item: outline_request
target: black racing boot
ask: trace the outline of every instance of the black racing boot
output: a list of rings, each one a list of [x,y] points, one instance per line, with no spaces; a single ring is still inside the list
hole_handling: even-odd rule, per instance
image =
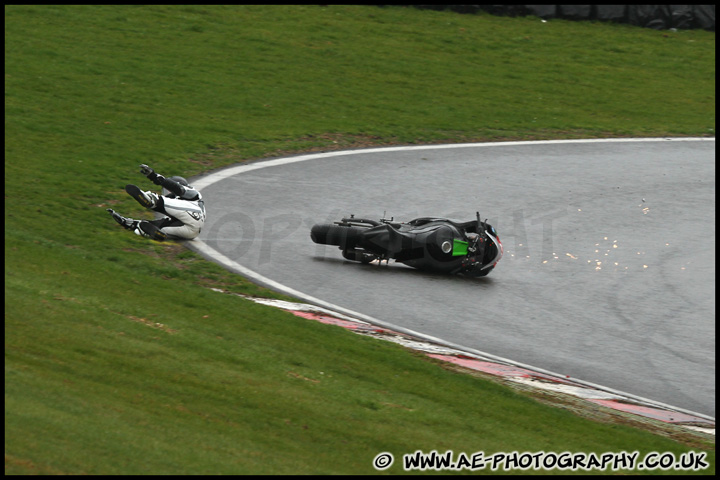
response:
[[[153,199],[135,185],[130,184],[125,187],[126,192],[130,195],[144,207],[147,208],[151,208],[155,206]]]
[[[138,228],[142,235],[157,241],[163,241],[167,239],[167,235],[163,232],[155,225],[148,221],[144,220],[139,222]]]

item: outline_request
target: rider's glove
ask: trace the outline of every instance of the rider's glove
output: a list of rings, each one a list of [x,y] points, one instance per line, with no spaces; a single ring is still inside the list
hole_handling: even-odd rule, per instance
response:
[[[152,168],[144,164],[140,166],[140,172],[150,180],[157,185],[161,185],[161,184],[164,179],[164,177],[154,172]]]

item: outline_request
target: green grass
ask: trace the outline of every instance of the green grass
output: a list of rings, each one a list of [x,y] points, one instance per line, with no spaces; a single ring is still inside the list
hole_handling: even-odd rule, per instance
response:
[[[383,450],[394,453],[397,463],[387,472],[400,474],[399,457],[417,450],[598,452],[706,450],[714,474],[714,443],[682,442],[615,422],[593,422],[564,409],[550,407],[487,380],[452,371],[403,349],[210,290],[279,297],[173,244],[149,243],[118,228],[104,210],[111,207],[136,217],[146,215],[121,189],[137,177],[137,164],[148,163],[159,171],[190,176],[249,159],[306,151],[393,144],[619,136],[715,135],[715,35],[704,31],[661,32],[627,26],[457,14],[392,7],[336,6],[5,6],[5,472],[54,474],[373,473],[372,458]]]

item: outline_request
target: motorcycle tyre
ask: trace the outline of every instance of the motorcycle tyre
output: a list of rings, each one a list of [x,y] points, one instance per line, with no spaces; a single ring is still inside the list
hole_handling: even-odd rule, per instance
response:
[[[344,250],[353,249],[357,244],[363,231],[367,229],[350,226],[342,226],[327,224],[319,224],[313,226],[311,230],[311,238],[315,243],[338,246]]]

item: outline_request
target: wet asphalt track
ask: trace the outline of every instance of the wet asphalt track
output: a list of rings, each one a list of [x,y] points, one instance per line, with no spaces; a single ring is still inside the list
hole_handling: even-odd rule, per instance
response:
[[[715,408],[715,141],[677,140],[537,143],[360,150],[279,165],[263,162],[225,169],[192,182],[203,191],[209,217],[198,243],[205,254],[219,254],[249,270],[302,293],[391,324],[473,349],[713,417]],[[313,223],[329,223],[351,213],[379,220],[384,212],[402,222],[420,216],[445,216],[459,220],[473,219],[477,209],[497,229],[506,251],[497,268],[483,280],[425,274],[398,264],[365,266],[343,260],[337,247],[314,245],[308,234]]]

